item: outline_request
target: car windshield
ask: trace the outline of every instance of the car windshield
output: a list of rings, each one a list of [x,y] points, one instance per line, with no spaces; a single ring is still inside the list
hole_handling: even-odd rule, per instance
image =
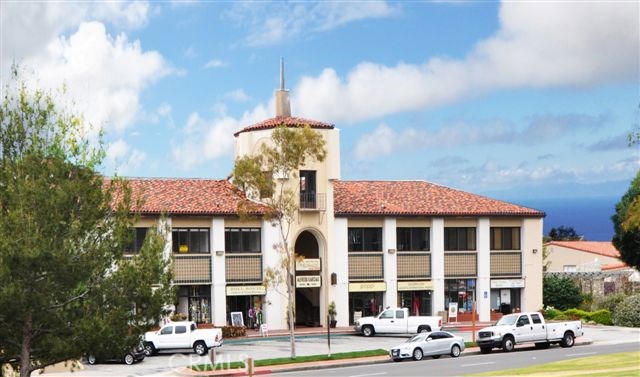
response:
[[[496,324],[497,326],[504,325],[512,325],[516,322],[518,315],[506,315],[508,316],[503,316]]]
[[[425,338],[423,334],[419,334],[417,335],[416,335],[406,341],[408,343],[420,341]]]

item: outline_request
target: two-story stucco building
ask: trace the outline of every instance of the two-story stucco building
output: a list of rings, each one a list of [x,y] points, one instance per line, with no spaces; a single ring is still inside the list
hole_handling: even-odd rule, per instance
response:
[[[467,320],[475,299],[480,321],[488,321],[501,307],[535,311],[542,307],[542,230],[543,212],[422,181],[343,181],[340,172],[340,131],[333,124],[291,116],[287,91],[282,86],[276,93],[276,116],[235,132],[236,156],[256,153],[261,143],[269,143],[274,128],[283,124],[288,127],[310,126],[326,140],[327,159],[304,166],[295,180],[288,179],[299,191],[301,208],[292,229],[290,242],[305,260],[296,267],[296,324],[325,326],[328,303],[335,302],[338,326],[349,326],[356,317],[374,314],[387,306],[409,307],[413,314],[432,315],[449,310],[450,304],[457,305],[457,320]],[[190,179],[131,179],[134,189],[144,193],[147,202],[138,210],[141,215],[134,252],[144,237],[146,228],[157,225],[161,213],[165,213],[168,227],[166,254],[175,256],[175,283],[178,287],[176,310],[193,320],[223,325],[230,322],[230,312],[242,312],[246,324],[249,307],[261,309],[264,320],[271,329],[286,328],[286,297],[262,286],[264,268],[278,265],[279,256],[272,246],[280,240],[277,228],[261,218],[259,206],[254,220],[240,221],[235,208],[243,196],[228,180]]]

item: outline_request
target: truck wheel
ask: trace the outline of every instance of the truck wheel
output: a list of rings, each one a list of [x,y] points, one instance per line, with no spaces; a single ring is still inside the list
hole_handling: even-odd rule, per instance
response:
[[[431,332],[431,327],[427,325],[428,326],[419,326],[418,331],[418,333],[424,333]]]
[[[514,347],[514,341],[512,337],[508,336],[504,338],[502,343],[502,347],[505,352],[509,352],[513,351]]]
[[[131,365],[133,364],[135,360],[133,356],[129,353],[127,353],[124,358],[124,363],[127,365]]]
[[[208,349],[206,345],[203,341],[198,341],[194,344],[193,348],[196,353],[201,356],[207,355]]]
[[[153,343],[149,342],[150,343],[145,342],[144,345],[144,352],[145,356],[152,356],[156,355],[157,351]]]
[[[456,358],[454,357],[459,357],[461,353],[460,347],[457,345],[453,345],[451,349],[450,356]]]
[[[413,359],[417,361],[422,360],[423,356],[423,353],[421,349],[419,348],[415,348],[413,352]]]
[[[365,337],[370,337],[374,335],[375,333],[373,326],[368,325],[363,327],[362,332]]]
[[[570,332],[566,332],[561,342],[560,343],[561,347],[568,348],[572,347],[574,344],[575,339],[572,333]]]
[[[91,365],[95,365],[97,361],[96,357],[93,355],[89,354],[87,357],[87,363]]]
[[[488,354],[492,352],[492,347],[480,347],[480,352],[483,354]]]

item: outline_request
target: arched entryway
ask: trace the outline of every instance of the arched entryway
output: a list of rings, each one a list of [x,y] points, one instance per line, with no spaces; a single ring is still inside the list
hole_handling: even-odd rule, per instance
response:
[[[296,254],[304,257],[304,261],[297,264],[296,268],[295,321],[296,325],[309,326],[320,326],[320,294],[321,290],[320,269],[320,254],[318,241],[314,235],[309,231],[303,231],[298,236],[295,243],[295,249]]]

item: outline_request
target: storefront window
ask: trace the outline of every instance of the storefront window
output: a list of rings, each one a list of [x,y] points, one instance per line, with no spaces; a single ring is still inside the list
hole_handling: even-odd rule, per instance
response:
[[[178,293],[178,312],[181,313],[186,314],[189,320],[198,323],[211,323],[211,308],[210,304],[211,300],[211,287],[208,285],[198,285],[196,286],[180,286]]]
[[[454,302],[458,304],[458,311],[463,313],[472,311],[473,301],[475,297],[476,279],[447,279],[445,282],[445,308],[448,308],[450,303]]]
[[[231,325],[231,312],[242,312],[244,324],[247,328],[258,328],[260,325],[265,323],[266,319],[264,316],[263,304],[264,296],[252,295],[245,295],[241,296],[227,296],[226,300],[227,310],[227,323]]]
[[[494,312],[498,312],[503,314],[507,314],[515,312],[519,312],[521,307],[521,288],[507,288],[505,289],[491,289],[491,310]]]
[[[431,315],[431,299],[432,291],[402,291],[398,293],[398,306],[404,308],[408,308],[411,315],[422,315],[427,316]]]
[[[374,316],[378,314],[382,311],[383,296],[383,292],[351,292],[349,295],[349,319],[350,323],[354,323],[355,319],[368,316]]]

